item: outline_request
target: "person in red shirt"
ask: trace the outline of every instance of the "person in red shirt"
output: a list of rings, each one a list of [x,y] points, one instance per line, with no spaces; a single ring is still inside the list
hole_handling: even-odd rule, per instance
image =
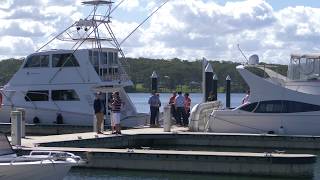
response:
[[[175,104],[176,92],[174,91],[172,96],[170,97],[169,101],[169,105],[171,105],[171,110],[172,118],[173,116],[176,120],[176,109]]]
[[[191,100],[189,96],[189,93],[185,93],[184,97],[185,99],[184,103],[185,102],[184,106],[185,110],[186,114],[185,112],[185,117],[183,119],[184,123],[183,121],[184,126],[188,126],[188,120],[190,116]]]

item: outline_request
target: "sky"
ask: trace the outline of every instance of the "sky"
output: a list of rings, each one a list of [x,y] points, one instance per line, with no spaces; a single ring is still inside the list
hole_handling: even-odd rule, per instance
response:
[[[140,57],[165,59],[178,58],[192,61],[204,57],[211,60],[220,60],[240,62],[245,61],[237,47],[238,43],[246,56],[257,54],[261,62],[287,64],[291,53],[320,53],[320,0],[236,0],[232,1],[224,0],[171,0],[163,7],[122,44],[122,48],[127,57]],[[89,7],[81,5],[82,0],[0,0],[0,59],[24,57],[34,52],[53,37],[78,20],[85,17],[90,11]],[[112,13],[112,28],[118,40],[121,41],[157,7],[165,0],[126,0]],[[60,42],[53,42],[52,47],[61,49],[66,47]],[[115,0],[114,6],[122,0]]]

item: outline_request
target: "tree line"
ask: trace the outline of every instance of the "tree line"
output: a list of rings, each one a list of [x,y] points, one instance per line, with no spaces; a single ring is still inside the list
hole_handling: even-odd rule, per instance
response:
[[[164,91],[179,90],[183,88],[183,92],[190,91],[200,91],[200,89],[202,78],[202,61],[200,60],[190,61],[178,59],[177,58],[171,59],[159,59],[137,58],[126,58],[130,68],[127,70],[135,86],[128,89],[128,91],[134,92],[141,91],[150,91],[151,85],[151,79],[150,77],[153,71],[157,72],[159,78],[158,81],[159,81],[160,91]],[[226,84],[226,77],[229,75],[231,78],[231,84],[232,92],[244,92],[249,88],[236,69],[236,65],[237,66],[241,64],[239,63],[228,61],[209,61],[213,68],[214,73],[218,78],[218,92],[224,92]],[[287,65],[277,65],[272,69],[283,75],[286,75],[287,69]],[[263,71],[257,68],[250,68],[250,71],[258,75],[258,76],[265,77],[266,75]]]
[[[202,60],[189,61],[176,58],[172,59],[160,59],[138,58],[127,58],[128,65],[126,70],[135,86],[126,88],[127,91],[132,92],[149,92],[151,87],[151,79],[150,77],[153,71],[157,71],[159,86],[160,91],[165,92],[176,90],[199,92],[202,79]],[[209,61],[213,68],[214,72],[218,78],[218,91],[223,92],[225,88],[226,84],[225,78],[229,75],[231,78],[231,82],[232,92],[245,92],[248,88],[246,84],[240,75],[236,70],[236,66],[240,65],[240,63],[225,61]],[[5,85],[22,64],[22,60],[14,59],[8,59],[0,61],[0,86]],[[283,65],[277,65],[276,71],[286,76],[287,66]],[[250,68],[254,73],[261,76],[265,75],[260,69]]]

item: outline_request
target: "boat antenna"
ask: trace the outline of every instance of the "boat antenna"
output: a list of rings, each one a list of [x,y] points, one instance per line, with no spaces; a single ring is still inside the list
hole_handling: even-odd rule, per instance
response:
[[[163,3],[148,16],[132,31],[121,41],[119,45],[121,46],[137,29],[141,26],[151,17],[160,9],[171,0],[167,0]]]
[[[247,64],[249,62],[247,57],[246,56],[243,52],[242,49],[241,49],[239,44],[237,44],[238,49],[244,58],[245,58]]]

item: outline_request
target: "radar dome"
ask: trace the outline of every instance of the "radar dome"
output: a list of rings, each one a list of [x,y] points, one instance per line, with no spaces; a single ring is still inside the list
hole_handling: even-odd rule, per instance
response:
[[[249,65],[255,65],[259,64],[259,56],[255,54],[253,56],[252,54],[249,58],[249,63],[248,61]]]

